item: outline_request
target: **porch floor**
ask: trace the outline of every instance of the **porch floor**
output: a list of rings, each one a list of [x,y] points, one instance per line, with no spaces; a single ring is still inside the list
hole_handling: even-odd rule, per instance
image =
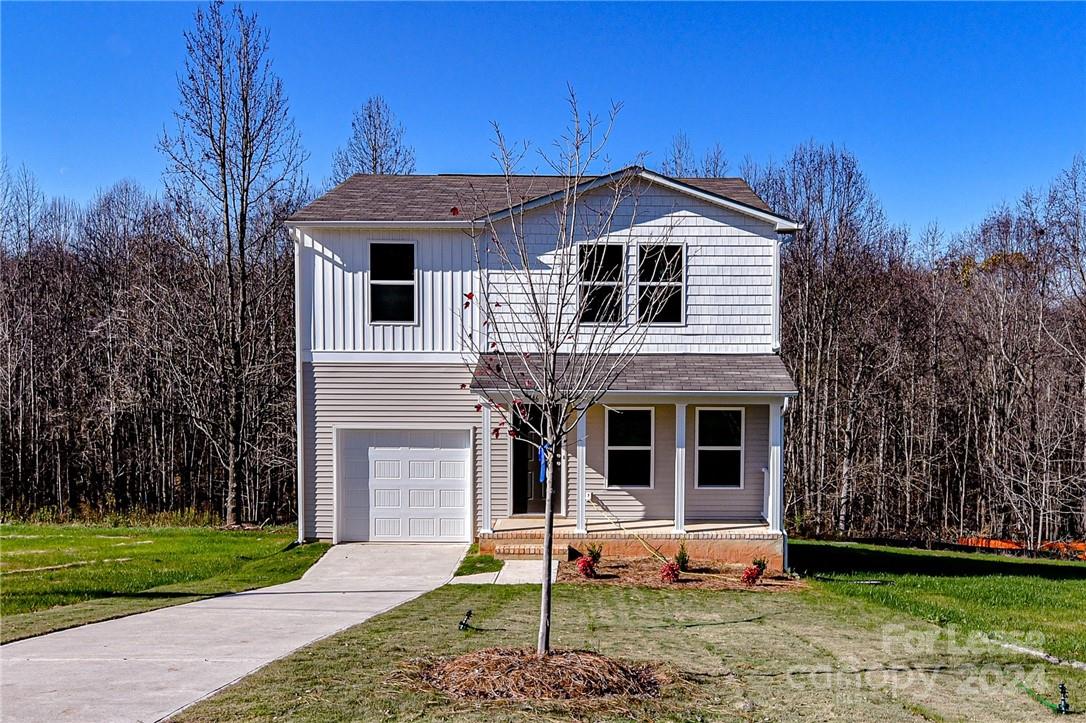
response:
[[[635,534],[645,538],[686,539],[774,539],[780,537],[780,533],[771,532],[768,523],[763,520],[703,520],[687,521],[685,535],[674,532],[674,519],[624,521],[621,527],[609,521],[588,521],[586,525],[587,533],[576,534],[576,520],[556,517],[554,523],[554,535],[556,539],[580,539],[598,537],[616,538],[631,537]],[[512,517],[495,520],[493,533],[479,533],[479,538],[515,538],[542,537],[544,520],[540,517]]]

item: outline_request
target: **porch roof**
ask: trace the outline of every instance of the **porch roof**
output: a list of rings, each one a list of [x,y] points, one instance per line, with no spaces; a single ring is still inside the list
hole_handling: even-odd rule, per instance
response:
[[[627,393],[645,392],[765,394],[795,395],[797,389],[781,358],[775,354],[639,354],[622,361],[616,354],[613,360],[603,359],[602,363],[591,365],[586,357],[559,353],[556,360],[559,369],[573,369],[589,366],[604,370],[612,369],[616,363],[625,363],[624,367],[608,387],[608,391]],[[540,378],[539,368],[543,358],[532,354],[526,359],[520,355],[504,354],[485,354],[480,357],[473,374],[471,389],[477,392],[488,391],[499,392],[520,389],[525,379]],[[605,372],[600,372],[601,384],[605,384]]]

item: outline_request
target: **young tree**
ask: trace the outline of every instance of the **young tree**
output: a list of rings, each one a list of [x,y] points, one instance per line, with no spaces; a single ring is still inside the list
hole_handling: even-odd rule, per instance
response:
[[[527,147],[512,148],[496,125],[496,158],[506,182],[498,199],[479,193],[469,201],[475,223],[471,233],[479,287],[464,300],[464,346],[475,389],[498,420],[488,434],[522,439],[541,451],[549,483],[556,478],[563,445],[589,407],[601,400],[641,347],[650,325],[633,322],[654,319],[677,301],[676,287],[659,284],[638,286],[638,277],[665,282],[681,278],[682,253],[666,244],[674,223],[667,218],[638,217],[638,200],[645,184],[637,166],[597,177],[589,171],[600,164],[619,107],[613,107],[607,122],[581,113],[572,91],[569,100],[571,122],[552,154],[540,154],[559,181],[515,174]],[[545,494],[542,592],[537,650],[541,656],[550,651],[551,605],[550,567],[552,561],[554,494]],[[637,253],[637,269],[630,273],[630,247]],[[549,203],[538,206],[529,201],[550,194]]]
[[[179,307],[188,313],[171,317],[181,326],[194,319],[203,319],[208,348],[203,352],[204,381],[210,381],[221,396],[211,419],[205,405],[195,403],[203,394],[190,394],[192,419],[203,428],[227,471],[226,523],[239,524],[242,510],[241,492],[262,410],[277,396],[279,382],[268,372],[277,366],[273,355],[284,347],[269,349],[264,335],[274,322],[275,303],[285,284],[285,270],[276,262],[283,239],[281,221],[297,206],[304,191],[300,169],[305,158],[280,79],[274,74],[268,52],[268,33],[239,6],[226,12],[219,1],[195,12],[194,28],[184,34],[188,56],[178,83],[180,97],[174,133],[165,132],[158,146],[168,161],[165,181],[167,197],[176,215],[175,238],[197,271],[202,295],[191,305]],[[202,383],[186,369],[175,368],[174,381],[181,386]]]
[[[332,184],[338,184],[357,173],[374,175],[387,174],[395,175],[410,174],[415,171],[414,149],[404,143],[405,129],[397,120],[389,105],[378,95],[368,99],[362,108],[355,112],[352,121],[351,136],[344,147],[336,150],[333,156],[331,178]]]

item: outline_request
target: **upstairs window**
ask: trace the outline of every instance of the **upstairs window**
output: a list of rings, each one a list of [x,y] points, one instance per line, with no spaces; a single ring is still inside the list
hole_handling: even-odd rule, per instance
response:
[[[682,245],[672,244],[640,245],[638,252],[638,319],[640,323],[675,324],[683,324],[683,285],[684,262]]]
[[[608,487],[634,487],[649,488],[653,486],[653,408],[607,408],[606,413],[606,463],[605,474]]]
[[[414,323],[416,319],[416,300],[415,245],[408,242],[376,242],[370,244],[369,306],[371,323]]]
[[[624,286],[625,246],[618,244],[584,244],[579,247],[579,322],[584,323],[617,323],[623,318],[623,298]]]
[[[742,488],[744,413],[741,408],[699,408],[697,412],[696,431],[696,487]]]

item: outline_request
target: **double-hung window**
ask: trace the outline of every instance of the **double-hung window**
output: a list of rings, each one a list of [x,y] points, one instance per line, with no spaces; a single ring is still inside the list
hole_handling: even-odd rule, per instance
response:
[[[374,242],[369,244],[369,317],[371,323],[414,323],[416,319],[416,294],[415,245],[409,242]]]
[[[605,474],[608,487],[637,487],[648,488],[653,486],[653,408],[606,408],[606,463]]]
[[[578,248],[579,298],[579,323],[617,323],[622,320],[624,307],[625,247],[621,244],[583,244]]]
[[[683,323],[683,284],[684,265],[683,246],[679,244],[645,244],[638,247],[638,320],[642,323],[654,323],[679,324]]]
[[[742,408],[698,408],[696,424],[696,486],[700,488],[743,488],[743,458],[744,412]]]

